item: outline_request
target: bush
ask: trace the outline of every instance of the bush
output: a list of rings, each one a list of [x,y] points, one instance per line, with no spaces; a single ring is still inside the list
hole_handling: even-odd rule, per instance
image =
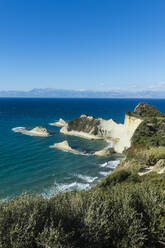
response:
[[[114,172],[106,178],[102,180],[102,182],[97,186],[100,187],[107,189],[105,188],[107,187],[111,187],[123,182],[124,183],[132,183],[139,182],[139,175],[138,177],[137,173],[133,173],[130,171],[125,169],[121,169],[119,170]]]
[[[105,182],[88,191],[70,192],[57,195],[50,199],[25,195],[0,204],[0,248],[99,248],[151,248],[161,247],[161,243],[165,242],[165,194],[160,187],[154,187],[159,181],[160,185],[165,179],[163,175],[149,174],[139,178],[137,174],[133,174],[125,170],[122,170],[111,174]]]

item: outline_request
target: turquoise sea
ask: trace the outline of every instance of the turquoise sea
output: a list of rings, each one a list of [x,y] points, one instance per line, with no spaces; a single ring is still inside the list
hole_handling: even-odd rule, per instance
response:
[[[96,184],[114,169],[120,158],[117,156],[103,158],[90,155],[90,153],[100,149],[107,145],[105,141],[90,141],[82,138],[63,135],[59,133],[60,128],[54,126],[50,126],[49,123],[54,122],[61,118],[68,121],[79,116],[84,113],[90,115],[107,119],[111,118],[118,122],[124,122],[124,113],[129,110],[133,111],[134,107],[141,101],[154,105],[165,114],[165,100],[161,99],[157,100],[145,99],[78,99],[35,99],[1,98],[0,101],[0,188],[0,199],[7,199],[23,193],[32,193],[41,194],[46,197],[50,197],[58,191],[62,191],[74,189],[87,189]],[[19,133],[14,132],[12,129],[16,127],[23,127],[30,129],[39,125],[46,127],[52,134],[50,137],[41,137],[29,136]],[[66,140],[67,140],[72,147],[89,155],[78,155],[54,149],[50,149],[49,145]]]

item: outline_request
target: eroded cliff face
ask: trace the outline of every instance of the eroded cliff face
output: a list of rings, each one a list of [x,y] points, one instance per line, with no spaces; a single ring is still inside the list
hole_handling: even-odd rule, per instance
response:
[[[141,119],[136,117],[130,116],[126,114],[124,124],[119,124],[112,120],[113,119],[107,120],[103,120],[105,119],[99,118],[97,119],[91,116],[83,115],[79,116],[81,117],[70,121],[67,125],[60,130],[63,133],[71,135],[79,136],[90,139],[107,139],[112,140],[114,145],[113,146],[114,150],[118,153],[122,153],[125,149],[129,148],[131,144],[131,139],[133,135],[134,132],[139,125],[142,121]]]
[[[112,140],[114,143],[114,148],[116,152],[121,153],[126,149],[130,147],[131,143],[131,139],[136,129],[140,124],[142,121],[141,119],[136,117],[130,116],[126,114],[124,124],[119,124],[113,121],[112,119],[108,120],[102,120],[101,119],[99,128],[100,132],[100,135],[104,138]]]

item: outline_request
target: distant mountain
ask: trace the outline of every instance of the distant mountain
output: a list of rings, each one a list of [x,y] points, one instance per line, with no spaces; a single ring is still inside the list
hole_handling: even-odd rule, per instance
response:
[[[29,91],[0,91],[0,97],[26,97],[51,98],[165,98],[165,91],[156,91],[148,90],[132,92],[133,91],[122,91],[118,90],[104,91],[81,90],[73,90],[53,89],[47,88],[45,89],[33,89]]]

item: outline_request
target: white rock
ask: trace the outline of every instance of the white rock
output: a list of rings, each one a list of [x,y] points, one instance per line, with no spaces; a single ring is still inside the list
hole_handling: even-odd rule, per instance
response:
[[[113,119],[107,120],[103,120],[105,119],[100,120],[100,127],[99,125],[100,135],[103,136],[105,138],[111,139],[114,143],[114,148],[116,152],[121,153],[126,149],[130,147],[131,143],[131,139],[135,131],[142,121],[141,119],[131,116],[130,116],[126,114],[124,124],[119,124],[112,120]]]
[[[28,130],[24,127],[18,127],[11,129],[15,132],[17,132],[27,135],[34,136],[38,136],[45,137],[50,136],[50,134],[47,130],[47,129],[41,126],[37,126],[39,127],[36,127],[30,130]]]
[[[61,134],[62,133],[68,135],[81,137],[83,138],[92,140],[93,139],[101,139],[103,138],[95,135],[93,135],[85,132],[79,131],[73,131],[75,130],[69,131],[67,129],[67,125],[63,127],[60,129]]]
[[[62,127],[68,124],[61,118],[60,117],[59,121],[58,121],[54,123],[50,123],[50,125],[59,126],[57,127]]]
[[[100,123],[98,127],[99,130],[98,135],[94,135],[86,132],[80,131],[81,132],[73,130],[69,131],[68,132],[67,125],[61,128],[60,132],[69,135],[77,136],[88,139],[107,139],[112,140],[114,145],[113,146],[114,150],[118,153],[122,153],[125,149],[129,148],[131,144],[131,139],[135,131],[142,121],[141,119],[136,117],[132,116],[126,114],[124,124],[117,123],[111,119],[109,120],[105,120],[101,118],[97,119],[101,122]],[[86,114],[81,116],[82,117],[87,118]]]
[[[29,131],[26,131],[30,134],[32,134],[38,136],[44,136],[45,137],[50,136],[50,134],[47,130],[47,129],[41,126],[37,126],[39,127],[36,127]]]
[[[55,145],[50,146],[50,148],[54,148],[62,150],[66,152],[70,152],[76,154],[81,154],[81,152],[77,151],[76,150],[71,148],[68,143],[69,142],[65,140],[65,141],[58,143],[53,144]]]
[[[109,148],[107,149],[103,149],[99,151],[96,151],[94,154],[94,155],[99,156],[110,156],[114,153],[114,149],[113,148]]]

